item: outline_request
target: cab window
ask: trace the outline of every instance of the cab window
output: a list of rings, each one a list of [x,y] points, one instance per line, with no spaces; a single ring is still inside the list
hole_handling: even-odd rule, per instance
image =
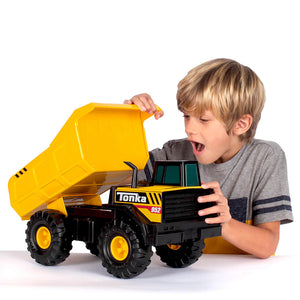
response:
[[[180,185],[180,166],[178,165],[167,165],[166,168],[165,173],[165,177],[164,184],[169,185]]]
[[[163,184],[163,180],[164,166],[162,165],[160,165],[157,167],[155,179],[155,184]]]
[[[201,184],[199,181],[198,167],[197,164],[187,163],[185,166],[186,186],[200,186]]]

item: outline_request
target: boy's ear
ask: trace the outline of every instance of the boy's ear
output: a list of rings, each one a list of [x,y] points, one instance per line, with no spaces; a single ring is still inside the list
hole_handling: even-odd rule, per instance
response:
[[[247,132],[248,131],[252,124],[253,120],[252,116],[249,114],[245,114],[236,122],[233,128],[233,132],[234,134],[239,136]]]

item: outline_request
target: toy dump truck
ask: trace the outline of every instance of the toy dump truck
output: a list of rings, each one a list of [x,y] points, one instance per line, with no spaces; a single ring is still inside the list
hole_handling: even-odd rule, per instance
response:
[[[156,252],[167,265],[174,267],[184,267],[196,262],[202,253],[205,238],[221,235],[220,225],[208,224],[196,212],[212,204],[199,204],[196,197],[212,192],[201,188],[197,161],[164,161],[155,163],[152,183],[142,186],[137,184],[137,171],[143,169],[149,157],[143,123],[150,115],[141,111],[134,105],[120,105],[91,103],[74,111],[64,126],[47,149],[8,180],[11,205],[23,220],[28,220],[26,234],[26,243],[33,259],[44,265],[55,265],[62,262],[69,256],[73,240],[83,241],[92,254],[99,256],[108,272],[119,278],[132,278],[143,272],[151,262],[152,246],[156,247]],[[100,195],[110,189],[108,204],[102,204]],[[131,186],[120,186],[123,181],[132,177]]]

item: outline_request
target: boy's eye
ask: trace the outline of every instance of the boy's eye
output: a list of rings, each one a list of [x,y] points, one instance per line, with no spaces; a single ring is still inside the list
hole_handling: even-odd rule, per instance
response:
[[[184,119],[188,119],[190,116],[185,114],[183,115]]]
[[[208,122],[208,120],[206,119],[200,118],[200,121],[203,122]]]

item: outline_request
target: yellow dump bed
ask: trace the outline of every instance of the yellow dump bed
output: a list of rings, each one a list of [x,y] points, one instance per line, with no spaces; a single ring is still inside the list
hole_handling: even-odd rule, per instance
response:
[[[143,124],[149,115],[140,111],[135,105],[111,104],[103,104],[91,103],[74,111],[64,126],[47,149],[12,177],[9,181],[9,192],[12,206],[22,219],[29,219],[32,214],[39,210],[47,208],[55,209],[67,215],[65,206],[72,204],[88,203],[101,205],[99,194],[129,177],[132,171],[123,161],[129,161],[133,163],[140,169],[144,167],[148,159],[148,151]]]

